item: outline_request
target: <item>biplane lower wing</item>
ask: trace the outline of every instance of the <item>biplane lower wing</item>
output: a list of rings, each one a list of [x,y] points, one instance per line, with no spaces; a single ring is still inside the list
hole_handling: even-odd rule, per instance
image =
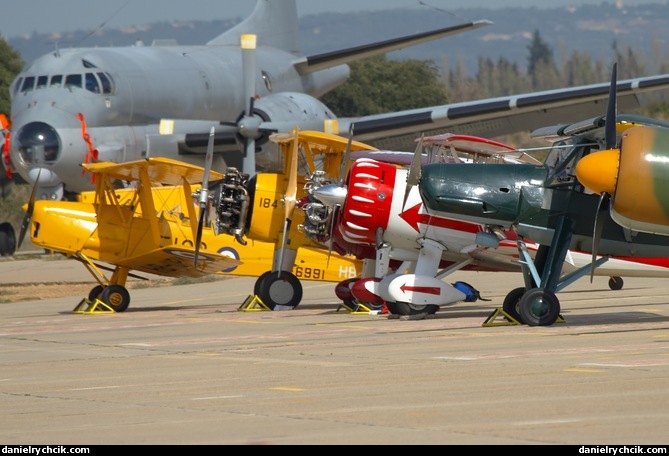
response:
[[[214,252],[199,252],[197,267],[194,267],[193,261],[195,253],[194,249],[175,245],[171,245],[156,249],[140,255],[126,258],[116,263],[120,266],[126,266],[131,269],[147,273],[176,278],[183,277],[199,278],[241,265],[242,261]]]

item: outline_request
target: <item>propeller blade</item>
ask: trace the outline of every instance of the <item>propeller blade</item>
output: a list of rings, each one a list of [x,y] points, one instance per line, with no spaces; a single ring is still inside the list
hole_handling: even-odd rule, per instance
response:
[[[247,102],[245,110],[245,117],[250,119],[253,115],[254,102],[256,94],[256,52],[257,36],[253,34],[243,34],[241,40],[244,92],[244,98]],[[246,136],[244,129],[240,129],[240,133],[245,137],[244,146],[244,151],[243,172],[251,177],[255,175],[256,171],[255,152],[255,137]]]
[[[41,172],[41,167],[40,169],[32,189],[27,209],[21,225],[20,230],[17,248],[15,249],[19,250],[23,242],[31,221],[32,215],[34,210],[36,190],[39,184],[39,179]]]
[[[255,98],[256,92],[255,84],[256,62],[256,58],[255,54],[257,41],[257,36],[253,34],[245,34],[241,36],[242,61],[243,69],[244,96],[247,101]],[[247,104],[245,113],[248,117],[252,115],[252,105]]]
[[[344,183],[345,179],[345,175],[347,167],[350,154],[354,131],[354,123],[351,123],[349,127],[348,139],[347,144],[343,158],[341,164],[339,172],[339,178],[338,185],[340,186]]]
[[[299,145],[298,127],[296,126],[294,133],[294,137],[290,155],[289,175],[286,193],[284,197],[284,204],[285,208],[284,217],[285,219],[282,243],[279,256],[278,272],[280,275],[284,252],[287,244],[288,234],[292,221],[293,212],[296,205],[298,161]]]
[[[605,122],[605,148],[609,150],[613,149],[616,145],[617,140],[616,135],[617,109],[617,62],[613,64],[609,92]],[[608,192],[602,191],[599,200],[594,223],[591,265],[590,282],[593,283],[595,265],[598,247],[602,235],[605,218],[609,210],[611,196]],[[596,171],[599,176],[601,169]]]
[[[331,221],[328,244],[328,254],[326,264],[329,268],[329,262],[331,255],[333,247],[334,239],[333,240],[334,234],[335,225],[337,222],[337,218],[339,214],[339,206],[335,206],[332,211],[331,216]]]
[[[606,193],[602,193],[599,200],[595,220],[593,234],[592,256],[591,261],[591,269],[590,280],[592,284],[594,275],[595,263],[597,255],[598,246],[601,239],[606,214],[608,213],[609,208],[610,196]]]
[[[205,160],[205,165],[203,179],[199,197],[199,212],[195,243],[194,260],[194,266],[197,267],[197,262],[204,224],[207,213],[207,208],[209,201],[209,191],[208,187],[209,183],[209,176],[213,163],[214,135],[215,129],[213,126],[210,130],[209,140]]]
[[[613,64],[610,88],[606,115],[605,128],[605,149],[613,149],[616,145],[616,133],[617,107],[617,62]]]
[[[421,134],[421,136],[413,156],[412,161],[410,165],[409,172],[407,178],[407,185],[406,185],[402,208],[404,209],[409,194],[412,188],[419,183],[421,175],[422,157],[423,144],[424,138],[424,134]]]

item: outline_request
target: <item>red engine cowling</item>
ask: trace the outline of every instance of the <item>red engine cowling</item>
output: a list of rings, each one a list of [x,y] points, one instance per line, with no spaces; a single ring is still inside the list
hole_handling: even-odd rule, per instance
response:
[[[353,164],[349,173],[348,190],[338,226],[340,235],[346,243],[371,246],[376,245],[376,232],[377,228],[387,229],[390,215],[397,170],[395,165],[368,159],[360,159]]]

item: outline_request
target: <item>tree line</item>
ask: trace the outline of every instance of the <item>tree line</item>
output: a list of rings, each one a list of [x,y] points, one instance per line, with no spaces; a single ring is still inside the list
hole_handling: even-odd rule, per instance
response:
[[[647,62],[643,54],[628,48],[620,48],[613,42],[610,60],[594,59],[589,53],[576,50],[557,61],[553,49],[536,30],[528,47],[527,66],[523,67],[504,58],[495,61],[489,58],[479,58],[477,74],[469,75],[462,62],[457,62],[453,70],[445,59],[438,65],[434,60],[391,60],[384,56],[370,58],[350,64],[351,76],[347,82],[320,98],[338,116],[353,117],[464,101],[604,82],[610,80],[610,69],[613,62],[618,61],[619,80],[655,74],[669,73],[669,57],[662,55],[661,45],[653,43],[652,62]],[[25,65],[19,53],[0,37],[0,111],[8,116],[10,112],[9,85]],[[644,114],[666,119],[669,113],[668,95],[658,96],[644,110]]]
[[[478,72],[474,75],[469,75],[463,62],[456,63],[455,69],[449,69],[448,61],[442,61],[440,67],[433,60],[415,60],[393,61],[383,57],[372,58],[350,64],[352,77],[344,84],[321,98],[338,116],[357,116],[443,104],[605,82],[610,80],[612,63],[618,61],[618,80],[657,74],[669,73],[669,58],[661,55],[660,46],[653,46],[653,62],[646,62],[642,54],[628,48],[621,48],[613,41],[610,60],[595,59],[587,52],[573,50],[570,55],[557,61],[553,50],[536,29],[528,48],[527,64],[525,68],[504,58],[497,59],[483,58],[478,59]],[[644,107],[642,114],[665,119],[669,116],[669,96],[654,95],[654,99]]]

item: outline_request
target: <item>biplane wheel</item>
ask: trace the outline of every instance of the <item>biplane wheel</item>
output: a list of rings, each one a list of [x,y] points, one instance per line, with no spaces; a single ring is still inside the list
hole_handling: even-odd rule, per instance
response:
[[[619,290],[623,288],[624,282],[622,278],[621,277],[611,276],[608,282],[608,284],[611,290]]]
[[[439,307],[438,305],[417,305],[404,302],[395,302],[393,307],[395,308],[396,312],[392,312],[389,306],[388,308],[391,312],[402,316],[421,315],[423,314],[428,315],[434,314],[438,311]]]
[[[93,302],[97,299],[99,299],[101,294],[105,287],[101,285],[96,285],[98,286],[93,287],[89,293],[88,298],[89,301]]]
[[[550,326],[556,322],[560,313],[560,306],[558,298],[552,291],[542,288],[534,288],[527,291],[521,298],[518,305],[519,311],[523,322],[530,326]]]
[[[102,290],[99,299],[112,308],[116,312],[124,312],[128,307],[130,303],[130,296],[128,290],[124,287],[120,285],[109,285]]]
[[[254,295],[259,295],[262,283],[272,272],[273,271],[267,271],[259,276],[256,281],[254,287]]]
[[[502,310],[519,323],[524,324],[519,312],[519,303],[526,290],[523,286],[515,289],[508,293],[503,302]]]
[[[256,294],[266,306],[273,310],[278,306],[295,308],[301,301],[303,292],[301,284],[298,278],[290,272],[281,271],[280,276],[277,271],[273,271],[265,276],[261,281],[259,277],[259,286]]]
[[[4,222],[0,224],[0,256],[10,256],[14,254],[16,250],[16,238],[14,229],[12,225],[8,222]]]

